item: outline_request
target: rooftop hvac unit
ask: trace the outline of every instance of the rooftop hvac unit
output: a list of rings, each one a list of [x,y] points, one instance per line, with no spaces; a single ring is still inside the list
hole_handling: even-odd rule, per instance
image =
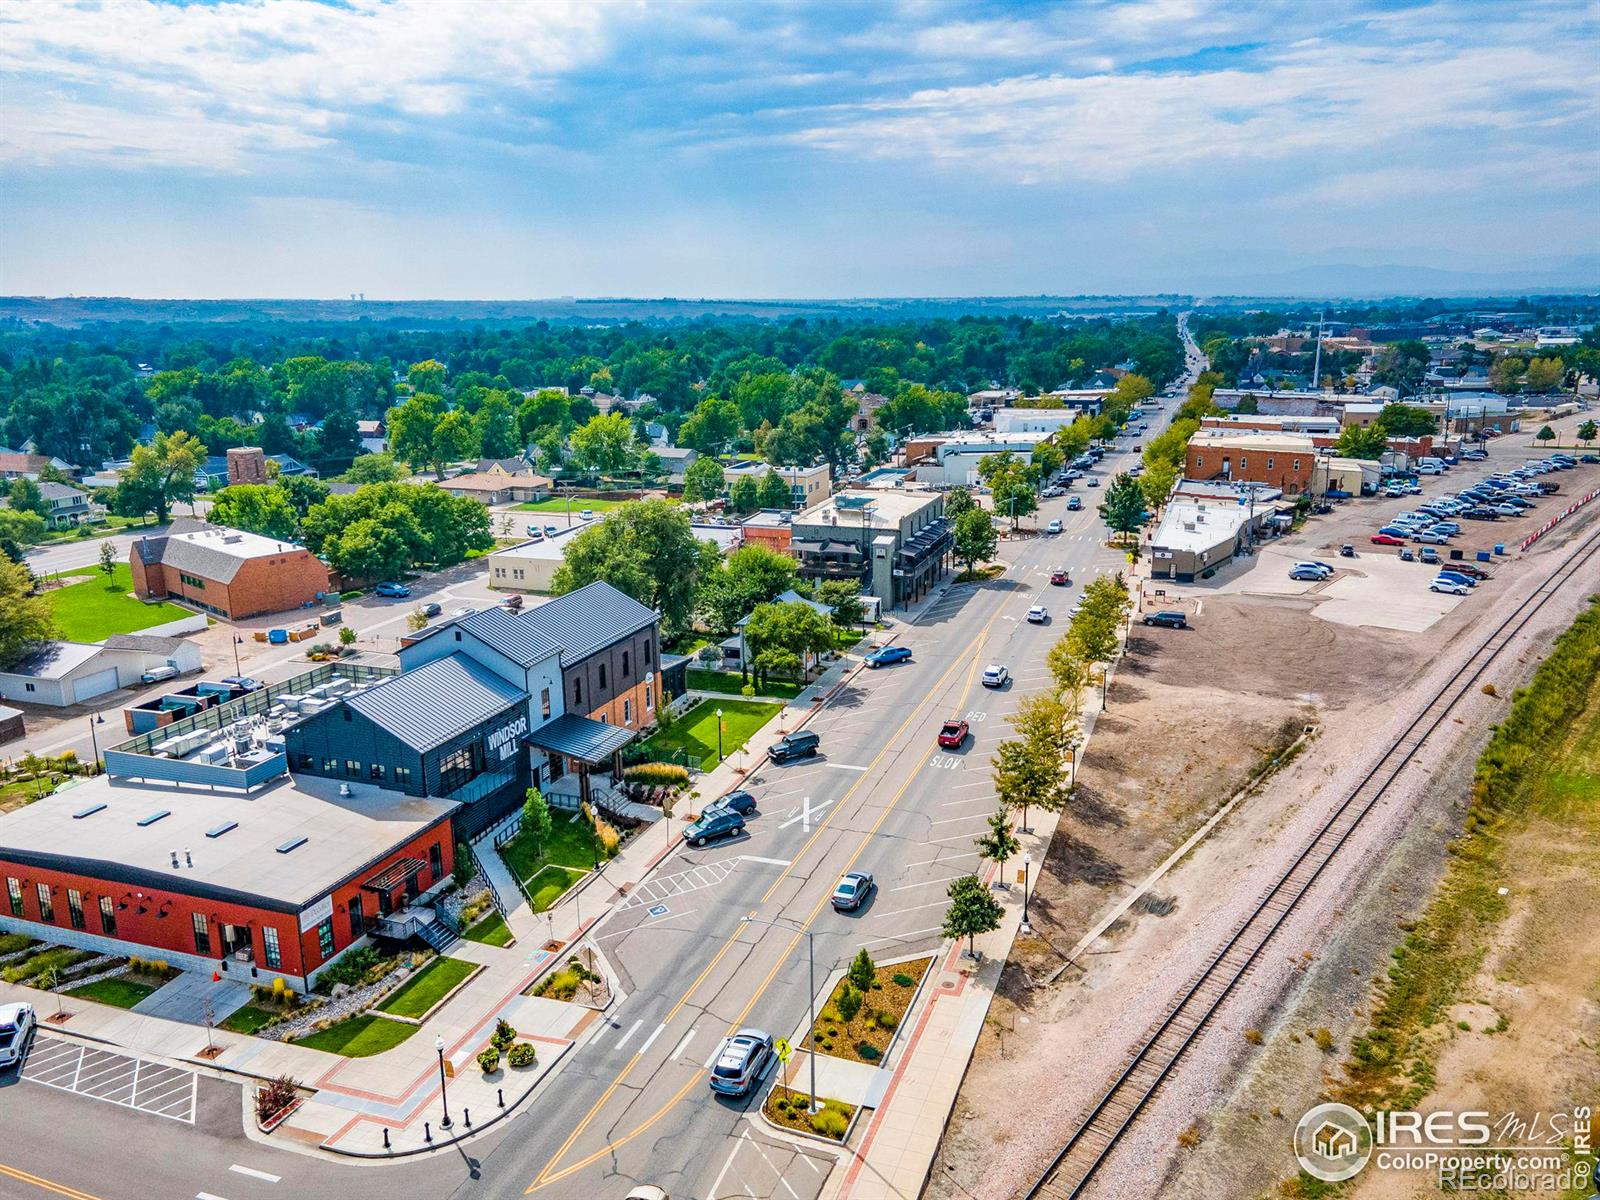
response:
[[[342,797],[350,797],[353,793],[349,784],[341,782],[339,786],[338,794]]]

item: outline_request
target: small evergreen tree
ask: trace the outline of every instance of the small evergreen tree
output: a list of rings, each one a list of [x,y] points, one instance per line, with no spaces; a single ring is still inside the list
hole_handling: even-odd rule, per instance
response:
[[[869,991],[876,978],[876,967],[867,950],[863,946],[852,961],[848,973],[848,978],[853,986],[863,992]]]

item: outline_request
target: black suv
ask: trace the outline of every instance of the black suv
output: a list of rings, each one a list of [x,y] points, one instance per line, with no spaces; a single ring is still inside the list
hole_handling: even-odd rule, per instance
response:
[[[1187,629],[1186,617],[1184,613],[1176,611],[1159,611],[1154,613],[1146,614],[1142,619],[1142,623],[1147,626],[1163,626],[1176,629]]]
[[[768,748],[767,753],[770,760],[776,764],[816,755],[820,742],[819,734],[810,731],[802,730],[787,734]]]

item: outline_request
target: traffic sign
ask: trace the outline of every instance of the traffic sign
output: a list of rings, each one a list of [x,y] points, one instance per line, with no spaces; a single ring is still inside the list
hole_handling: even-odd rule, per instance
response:
[[[788,1040],[779,1038],[775,1044],[775,1050],[780,1063],[786,1063],[791,1054],[791,1046]]]

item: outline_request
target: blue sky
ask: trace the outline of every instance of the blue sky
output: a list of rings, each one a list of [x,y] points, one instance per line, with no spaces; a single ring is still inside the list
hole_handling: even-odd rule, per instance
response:
[[[0,0],[0,292],[36,294],[514,298],[566,295],[815,296],[1210,290],[1239,278],[1323,263],[1408,264],[1468,272],[1505,271],[1600,251],[1599,19],[1590,3],[1249,4],[1188,0],[1003,4],[924,0],[824,4],[623,0],[383,0],[163,3],[156,0]]]

